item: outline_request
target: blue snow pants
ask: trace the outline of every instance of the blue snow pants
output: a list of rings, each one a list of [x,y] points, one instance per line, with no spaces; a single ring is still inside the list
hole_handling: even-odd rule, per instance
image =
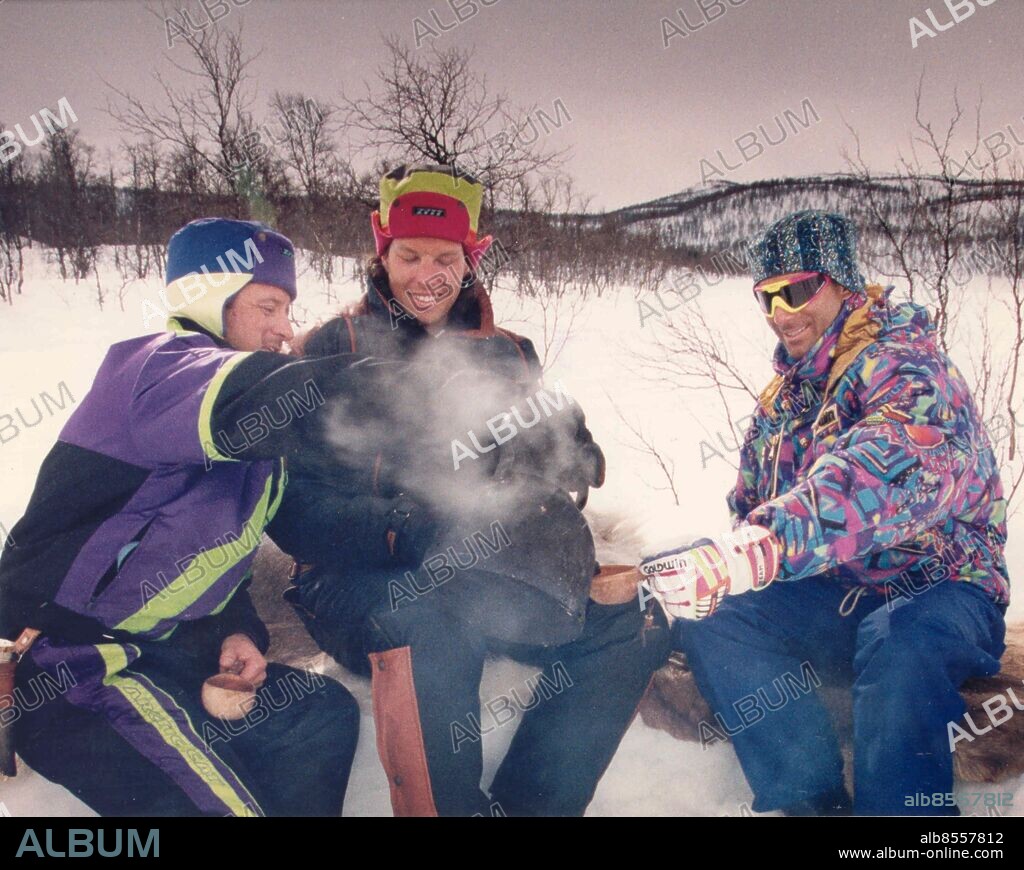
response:
[[[867,815],[958,814],[956,807],[909,807],[907,797],[953,791],[953,767],[948,722],[962,724],[966,707],[958,688],[969,678],[996,674],[1004,648],[1005,610],[975,585],[959,581],[938,582],[918,594],[883,597],[876,593],[863,594],[845,617],[839,611],[850,588],[823,577],[775,583],[763,590],[727,598],[713,615],[701,621],[677,620],[673,627],[673,643],[685,653],[700,690],[716,715],[705,735],[729,734],[754,796],[753,811],[762,812],[791,807],[843,788],[843,766],[837,737],[815,688],[820,684],[852,685],[854,733],[854,812]]]

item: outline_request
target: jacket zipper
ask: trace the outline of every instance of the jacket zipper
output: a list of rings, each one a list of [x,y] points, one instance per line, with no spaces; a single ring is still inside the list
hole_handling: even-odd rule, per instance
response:
[[[769,500],[775,499],[777,494],[778,478],[778,470],[779,458],[781,453],[782,429],[773,437],[773,449],[774,455],[772,461],[772,485]]]
[[[145,524],[127,544],[137,544],[125,557],[124,561],[119,564],[117,556],[94,587],[89,600],[90,605],[94,603],[111,584],[141,542],[156,518],[149,519]]]

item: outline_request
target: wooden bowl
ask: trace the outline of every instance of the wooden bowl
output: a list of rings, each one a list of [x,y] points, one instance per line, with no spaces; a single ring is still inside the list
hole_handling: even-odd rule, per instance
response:
[[[623,604],[638,598],[638,585],[643,577],[635,566],[627,565],[603,565],[598,575],[591,580],[590,598],[598,604],[613,605]]]
[[[256,688],[251,682],[235,674],[223,673],[208,678],[203,684],[201,696],[202,703],[207,712],[215,717],[227,720],[241,719],[252,709],[256,701]]]

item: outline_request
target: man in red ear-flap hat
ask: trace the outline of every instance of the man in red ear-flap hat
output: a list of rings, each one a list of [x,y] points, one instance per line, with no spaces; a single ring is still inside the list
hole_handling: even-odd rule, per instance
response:
[[[475,272],[491,240],[477,235],[483,185],[449,166],[400,167],[380,180],[380,210],[372,215],[377,255],[369,262],[367,292],[356,308],[322,325],[304,342],[307,357],[355,351],[386,360],[417,361],[417,374],[387,396],[394,417],[379,438],[398,432],[408,444],[396,454],[383,447],[372,463],[354,456],[326,466],[301,457],[290,465],[290,489],[269,532],[299,563],[295,586],[288,594],[322,648],[353,670],[372,676],[377,745],[389,780],[395,815],[582,815],[633,716],[652,673],[669,655],[665,619],[653,603],[648,614],[636,605],[635,584],[624,603],[593,601],[596,566],[593,539],[580,510],[589,488],[603,483],[604,460],[576,403],[559,388],[542,387],[540,363],[530,341],[496,326],[489,299]],[[481,703],[481,676],[488,653],[500,653],[534,665],[540,672],[507,684]],[[502,726],[517,727],[515,737],[486,794],[483,787],[483,736]],[[416,445],[433,441],[442,449],[424,452]]]

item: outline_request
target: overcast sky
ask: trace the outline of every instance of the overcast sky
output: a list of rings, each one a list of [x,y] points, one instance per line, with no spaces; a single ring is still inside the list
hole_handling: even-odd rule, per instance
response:
[[[878,169],[890,168],[899,147],[906,147],[912,122],[914,85],[924,70],[926,108],[937,120],[947,116],[954,88],[971,108],[983,97],[982,136],[1010,128],[1024,142],[1023,1],[997,0],[954,25],[944,0],[749,0],[735,7],[727,0],[700,0],[714,20],[706,23],[696,0],[498,0],[488,7],[476,0],[255,0],[235,9],[232,0],[205,0],[211,9],[224,2],[232,11],[216,26],[233,27],[244,22],[247,47],[264,51],[255,68],[261,103],[275,90],[296,90],[325,101],[371,77],[381,58],[381,34],[395,33],[414,45],[418,18],[422,45],[473,47],[477,69],[520,104],[545,106],[552,117],[559,99],[573,120],[550,132],[550,145],[573,148],[568,167],[597,208],[612,208],[661,196],[699,184],[715,170],[733,181],[844,169],[840,148],[850,142],[843,119],[861,131],[868,160]],[[102,149],[116,145],[120,134],[104,109],[107,93],[101,78],[146,98],[158,96],[150,75],[156,68],[176,80],[163,56],[185,60],[181,44],[167,53],[165,24],[133,0],[0,0],[0,120],[9,127],[67,96],[84,138]],[[788,109],[810,125],[785,124],[788,139],[747,161],[733,142],[740,136],[749,144],[762,124],[773,139],[781,138],[775,119]],[[479,10],[461,25],[433,38],[425,30],[454,22],[452,5]],[[910,17],[934,30],[927,11],[944,30],[912,47]],[[195,23],[206,21],[197,0],[189,0]],[[683,37],[681,11],[695,31]]]

